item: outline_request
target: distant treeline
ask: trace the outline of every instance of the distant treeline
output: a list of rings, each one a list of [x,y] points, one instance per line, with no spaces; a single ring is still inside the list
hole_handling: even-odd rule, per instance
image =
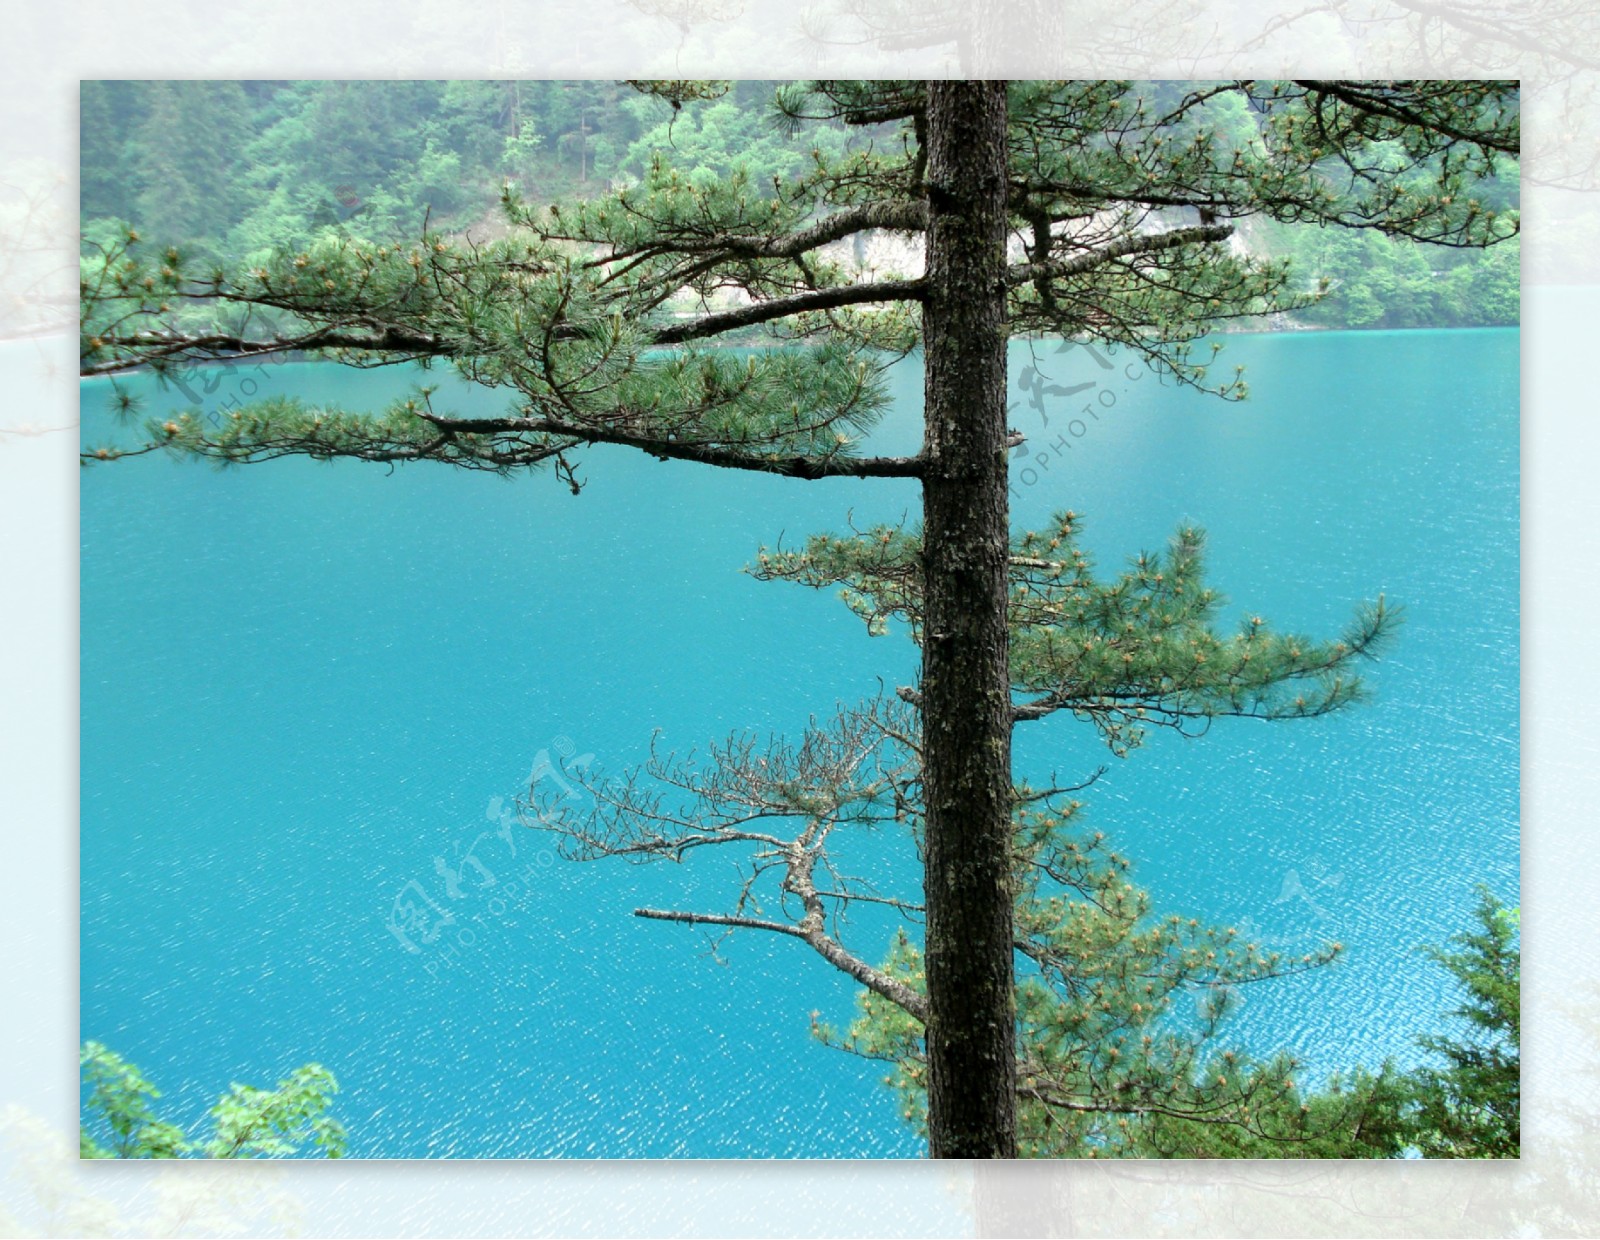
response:
[[[81,97],[81,219],[90,240],[132,225],[147,239],[232,262],[258,259],[273,248],[299,246],[330,226],[381,241],[417,236],[423,225],[455,232],[494,218],[501,189],[510,181],[528,201],[555,201],[597,192],[641,178],[658,152],[693,180],[716,180],[742,164],[758,189],[809,166],[815,150],[835,155],[848,140],[843,129],[813,125],[791,138],[773,118],[773,81],[739,82],[724,96],[675,109],[618,81],[363,82],[84,82]],[[1248,234],[1253,249],[1289,260],[1306,289],[1326,278],[1329,291],[1319,303],[1295,314],[1299,322],[1332,327],[1392,327],[1512,324],[1519,318],[1519,247],[1513,242],[1479,253],[1391,241],[1376,232],[1257,223]],[[1514,164],[1483,196],[1490,208],[1515,208],[1519,186]],[[1152,96],[1180,89],[1180,83],[1151,83]],[[1247,127],[1256,121],[1243,106],[1231,123]]]

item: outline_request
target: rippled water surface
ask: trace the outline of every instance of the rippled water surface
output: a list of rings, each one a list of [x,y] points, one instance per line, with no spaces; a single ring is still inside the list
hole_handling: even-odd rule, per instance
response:
[[[544,755],[620,768],[645,756],[652,733],[684,749],[740,728],[797,731],[809,715],[911,680],[916,654],[901,635],[873,640],[835,598],[742,575],[761,543],[915,511],[912,483],[762,479],[601,449],[586,454],[579,498],[546,475],[508,481],[444,471],[285,461],[226,473],[149,456],[87,470],[82,479],[82,1037],[105,1041],[144,1067],[179,1113],[196,1114],[232,1079],[263,1083],[312,1058],[336,1071],[355,1154],[402,1157],[908,1157],[921,1153],[870,1064],[822,1047],[809,1033],[811,1013],[842,1026],[854,1012],[847,982],[797,942],[747,934],[713,945],[697,932],[630,916],[639,905],[725,910],[738,877],[723,857],[657,867],[558,862],[534,833],[504,827],[506,807]],[[1415,947],[1466,927],[1475,882],[1515,902],[1518,882],[1518,334],[1512,330],[1229,337],[1224,359],[1247,366],[1252,399],[1233,405],[1165,387],[1135,364],[1053,344],[1013,345],[1014,423],[1031,441],[1013,467],[1016,526],[1071,507],[1105,569],[1193,520],[1209,531],[1212,580],[1244,612],[1311,634],[1329,634],[1380,591],[1408,615],[1392,652],[1373,668],[1374,702],[1335,718],[1292,723],[1220,722],[1201,740],[1161,735],[1121,762],[1070,719],[1018,728],[1019,772],[1082,775],[1111,762],[1087,804],[1163,909],[1225,921],[1289,950],[1343,941],[1341,965],[1248,992],[1236,1030],[1256,1050],[1290,1046],[1319,1071],[1411,1053],[1411,1039],[1456,999]],[[415,375],[287,365],[198,375],[190,388],[214,410],[270,389],[361,406],[407,388]],[[905,364],[880,444],[914,448],[920,374]],[[84,385],[86,439],[106,438],[108,385]],[[404,929],[429,902],[455,918],[434,943]],[[502,398],[446,386],[435,405],[493,411]],[[858,945],[876,958],[892,925],[866,918]],[[183,393],[149,391],[146,413],[188,406]]]

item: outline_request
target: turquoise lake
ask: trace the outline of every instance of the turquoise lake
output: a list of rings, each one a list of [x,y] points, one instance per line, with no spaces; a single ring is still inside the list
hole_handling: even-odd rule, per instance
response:
[[[505,481],[443,470],[284,461],[224,472],[151,455],[85,470],[81,479],[81,1031],[141,1065],[177,1116],[198,1116],[233,1079],[265,1085],[310,1059],[334,1069],[354,1155],[373,1157],[917,1157],[923,1146],[900,1122],[878,1066],[823,1047],[809,1033],[811,1012],[841,1027],[854,1015],[852,985],[796,941],[746,933],[724,940],[631,916],[639,905],[727,912],[739,881],[728,856],[701,855],[678,867],[566,862],[507,816],[544,756],[620,769],[645,758],[653,732],[682,750],[742,729],[797,733],[809,717],[913,680],[917,654],[902,632],[874,639],[835,597],[742,574],[763,543],[916,513],[914,482],[765,479],[596,448],[584,454],[580,497],[546,474]],[[1043,342],[1012,345],[1014,424],[1030,441],[1013,465],[1012,524],[1021,529],[1070,507],[1105,572],[1192,520],[1208,531],[1211,582],[1228,596],[1227,619],[1260,613],[1278,628],[1329,636],[1380,592],[1407,615],[1390,652],[1370,669],[1374,701],[1328,719],[1274,723],[1223,719],[1196,741],[1160,732],[1122,761],[1070,718],[1018,726],[1018,776],[1107,774],[1085,795],[1089,822],[1131,858],[1157,909],[1216,920],[1289,952],[1340,940],[1347,952],[1335,967],[1246,989],[1233,1037],[1255,1051],[1294,1050],[1314,1077],[1358,1063],[1415,1059],[1413,1040],[1459,1002],[1445,973],[1416,950],[1468,927],[1475,883],[1519,900],[1518,332],[1495,330],[1228,336],[1222,361],[1246,365],[1251,399],[1234,404],[1167,386],[1129,359]],[[370,407],[418,381],[415,373],[287,364],[198,372],[190,389],[212,411],[270,392]],[[920,370],[902,363],[877,447],[912,451],[919,436]],[[83,384],[84,442],[111,438],[107,382]],[[504,397],[445,383],[436,408],[498,411]],[[851,945],[878,959],[895,923],[863,915]],[[882,836],[881,873],[915,880],[909,844]],[[190,396],[137,379],[149,415],[191,406]],[[431,942],[407,912],[428,906],[453,918]]]

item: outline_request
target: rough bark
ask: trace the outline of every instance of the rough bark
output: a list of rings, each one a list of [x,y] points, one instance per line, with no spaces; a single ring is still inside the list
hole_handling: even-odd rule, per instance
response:
[[[1014,1157],[1016,1153],[1012,900],[1009,859],[1011,710],[1006,619],[1008,537],[1005,398],[1006,99],[1003,82],[947,82],[928,84],[928,257],[925,291],[924,567],[926,619],[922,672],[926,817],[926,952],[930,1154],[934,1157]]]

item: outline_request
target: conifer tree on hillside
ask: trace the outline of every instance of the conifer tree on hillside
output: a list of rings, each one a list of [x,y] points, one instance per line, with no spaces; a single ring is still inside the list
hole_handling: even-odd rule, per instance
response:
[[[159,82],[150,87],[149,110],[133,135],[128,152],[131,163],[140,170],[143,187],[135,201],[140,222],[168,238],[207,236],[221,231],[229,213],[232,187],[226,173],[233,152],[246,133],[248,121],[245,94],[235,82]]]
[[[1484,207],[1473,188],[1519,147],[1516,86],[1497,82],[1232,81],[1152,88],[1117,82],[824,82],[780,90],[776,112],[799,144],[811,123],[845,124],[858,139],[787,180],[686,178],[662,154],[642,184],[570,205],[505,200],[512,232],[493,243],[331,241],[238,271],[196,270],[177,249],[146,256],[133,235],[84,267],[83,375],[297,351],[360,365],[447,361],[468,379],[507,392],[504,414],[463,419],[422,393],[380,411],[352,411],[301,399],[261,402],[215,426],[196,412],[154,425],[143,448],[96,450],[90,460],[158,450],[232,464],[290,456],[435,463],[506,473],[543,465],[577,491],[584,447],[617,443],[666,459],[794,477],[914,477],[922,486],[919,524],[820,537],[760,561],[760,575],[842,588],[870,625],[904,621],[922,650],[918,682],[760,754],[749,737],[728,742],[709,769],[687,770],[666,757],[601,793],[593,821],[557,824],[580,855],[681,856],[709,845],[744,848],[755,873],[728,914],[641,910],[642,915],[779,932],[802,940],[905,1017],[897,1044],[869,1047],[926,1076],[930,1151],[937,1157],[1017,1154],[1019,1097],[1035,1100],[1053,1122],[1153,1107],[1248,1124],[1274,1086],[1271,1066],[1201,1080],[1199,1051],[1143,1032],[1177,986],[1235,983],[1297,967],[1180,927],[1146,929],[1137,892],[1068,826],[1071,788],[1030,788],[1011,771],[1011,728],[1064,713],[1091,721],[1120,752],[1150,726],[1186,727],[1222,715],[1285,719],[1333,711],[1359,695],[1356,667],[1389,628],[1381,600],[1330,641],[1274,633],[1256,617],[1225,634],[1202,576],[1197,530],[1103,582],[1075,546],[1070,513],[1044,531],[1012,533],[1006,513],[1009,457],[1062,451],[1008,428],[1005,351],[1010,335],[1054,333],[1128,350],[1171,379],[1237,399],[1239,375],[1214,376],[1193,343],[1216,324],[1304,303],[1286,268],[1233,250],[1234,221],[1259,216],[1479,248],[1516,234],[1515,214]],[[924,924],[922,940],[875,967],[839,941],[838,914],[874,894],[829,870],[835,830],[890,820],[907,827],[925,863],[922,891],[891,901]],[[885,405],[884,369],[915,348],[925,359],[924,444],[910,457],[863,453],[862,436]],[[918,240],[923,269],[874,274],[841,260],[837,244],[880,229]],[[720,83],[639,83],[678,112],[724,94]],[[1040,1050],[1051,1037],[1092,1057],[1060,1070]],[[763,879],[782,889],[774,913],[752,911]]]

